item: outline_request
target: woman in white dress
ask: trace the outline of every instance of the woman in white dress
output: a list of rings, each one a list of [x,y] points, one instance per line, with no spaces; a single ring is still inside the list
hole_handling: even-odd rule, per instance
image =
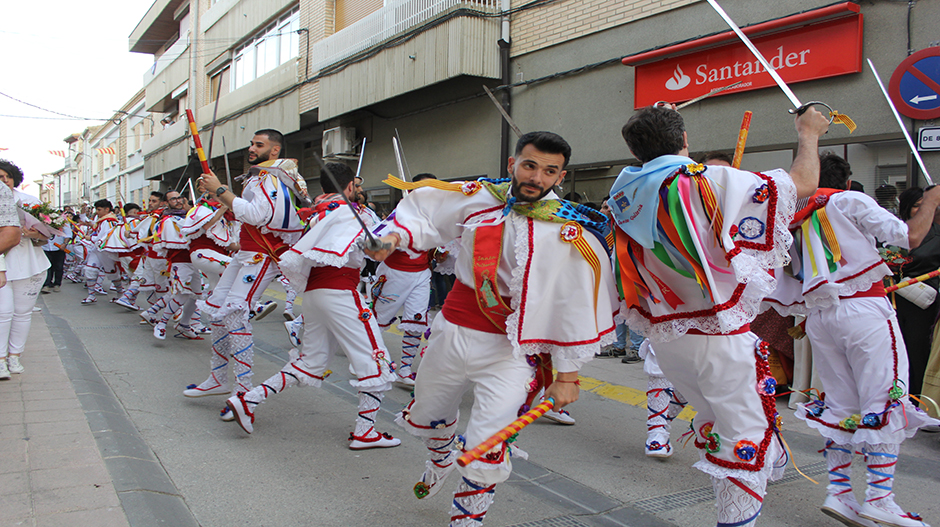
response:
[[[0,379],[9,379],[11,373],[21,373],[25,370],[19,361],[27,340],[31,321],[32,312],[50,264],[41,247],[48,239],[34,229],[23,229],[20,242],[5,254],[6,266],[6,284],[0,288]],[[17,207],[42,203],[38,199],[17,189],[23,180],[22,171],[14,164],[5,160],[0,160],[0,181],[12,190]]]

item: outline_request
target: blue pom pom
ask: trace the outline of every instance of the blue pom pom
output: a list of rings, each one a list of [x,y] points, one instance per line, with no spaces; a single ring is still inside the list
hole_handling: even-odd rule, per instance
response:
[[[877,414],[873,413],[868,413],[870,414],[865,415],[862,420],[862,424],[867,427],[875,427],[881,424],[880,418]]]

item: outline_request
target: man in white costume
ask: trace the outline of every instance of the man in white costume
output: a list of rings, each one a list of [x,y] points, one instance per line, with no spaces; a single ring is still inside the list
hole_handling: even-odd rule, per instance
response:
[[[767,302],[784,315],[806,315],[806,332],[812,344],[813,360],[824,389],[824,398],[801,404],[795,415],[826,438],[824,452],[829,470],[829,483],[822,511],[848,525],[890,525],[900,527],[923,527],[927,525],[915,514],[905,512],[893,501],[893,480],[901,442],[925,425],[940,423],[912,404],[907,396],[908,358],[895,313],[886,296],[882,278],[892,274],[875,247],[876,241],[911,249],[916,248],[927,234],[940,201],[940,187],[926,191],[922,204],[908,223],[901,221],[865,193],[848,191],[851,181],[851,165],[833,153],[821,157],[819,190],[807,201],[789,224],[794,236],[790,266],[775,270],[780,285]],[[863,452],[867,465],[865,501],[860,507],[854,496],[850,478],[853,452]]]
[[[110,201],[103,199],[95,202],[96,218],[88,239],[83,242],[87,251],[84,272],[86,286],[88,290],[88,296],[80,302],[85,306],[97,302],[97,295],[107,295],[106,289],[102,285],[104,276],[115,285],[119,284],[120,276],[118,260],[118,254],[104,248],[112,229],[119,227],[120,222],[113,212],[113,207]],[[118,295],[122,294],[124,290],[119,290]]]
[[[416,374],[411,367],[418,352],[422,337],[429,327],[428,314],[431,275],[429,251],[421,251],[415,258],[404,251],[399,250],[394,252],[377,266],[375,283],[371,285],[373,304],[379,324],[383,331],[390,327],[398,318],[398,313],[403,312],[398,328],[402,333],[402,351],[399,366],[396,370],[397,382],[406,386],[413,386]],[[428,179],[438,179],[432,174],[425,173],[414,176],[413,181],[417,182]]]
[[[521,136],[507,165],[512,180],[445,183],[434,179],[412,184],[389,180],[401,189],[416,189],[399,204],[388,234],[380,239],[413,256],[461,237],[461,247],[456,260],[456,282],[445,303],[441,316],[436,317],[415,384],[415,398],[396,419],[406,430],[424,440],[431,457],[414,491],[419,499],[436,494],[455,467],[461,448],[477,446],[516,418],[528,396],[539,390],[539,376],[546,386],[545,397],[554,399],[556,410],[578,400],[578,371],[603,346],[613,341],[616,298],[603,234],[608,223],[599,213],[559,199],[552,189],[563,180],[572,149],[564,139],[550,132],[532,132]],[[503,442],[480,459],[457,469],[462,477],[454,496],[451,511],[451,526],[480,525],[493,499],[495,486],[511,475],[508,445]],[[467,423],[466,442],[456,440],[458,409],[463,393],[473,388],[475,402]],[[386,250],[374,256],[379,261],[390,253]],[[559,372],[552,379],[552,366]]]
[[[244,430],[251,434],[257,406],[271,396],[296,385],[321,386],[329,361],[338,346],[346,353],[354,379],[348,382],[359,391],[358,413],[354,429],[349,438],[349,448],[355,450],[394,447],[400,445],[400,440],[375,429],[375,420],[384,392],[391,388],[394,376],[390,359],[375,318],[364,297],[358,290],[360,271],[365,255],[356,243],[366,234],[339,192],[349,200],[355,197],[354,172],[342,163],[328,163],[327,168],[337,180],[338,188],[323,174],[319,180],[324,193],[316,198],[308,219],[308,229],[301,240],[281,257],[281,269],[296,288],[304,290],[303,299],[305,337],[302,348],[291,350],[291,360],[276,374],[247,393],[240,393],[228,399],[227,404]]]
[[[828,129],[828,120],[811,108],[795,120],[800,144],[789,174],[779,169],[761,175],[727,167],[699,165],[688,158],[688,139],[681,116],[674,109],[648,107],[635,112],[621,131],[630,151],[644,165],[624,168],[611,190],[609,202],[617,227],[615,232],[618,282],[623,300],[621,313],[630,327],[649,337],[663,373],[697,411],[693,426],[702,460],[694,466],[712,477],[718,509],[718,526],[753,526],[760,512],[766,483],[781,453],[773,436],[777,428],[773,379],[767,363],[766,344],[748,330],[763,298],[775,289],[775,280],[768,271],[785,263],[792,239],[786,227],[793,213],[797,196],[809,196],[815,191],[818,175],[817,139]]]
[[[300,238],[303,228],[294,206],[296,200],[307,202],[306,186],[294,159],[278,159],[284,144],[284,136],[275,130],[265,129],[255,133],[249,147],[248,162],[252,165],[244,182],[242,197],[237,197],[212,174],[205,174],[200,178],[199,191],[212,193],[218,201],[233,211],[236,220],[241,221],[240,248],[226,268],[218,284],[206,301],[200,303],[201,311],[212,318],[212,345],[209,377],[198,385],[189,385],[183,393],[187,397],[231,394],[250,391],[252,387],[253,341],[249,312],[278,272],[276,259]],[[228,376],[228,362],[233,359],[234,380]]]

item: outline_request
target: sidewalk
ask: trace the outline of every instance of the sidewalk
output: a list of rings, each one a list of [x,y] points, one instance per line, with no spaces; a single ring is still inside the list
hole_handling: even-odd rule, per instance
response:
[[[129,525],[92,431],[42,315],[36,311],[23,358],[25,372],[0,382],[0,525],[65,526],[92,525],[104,527],[117,527]]]

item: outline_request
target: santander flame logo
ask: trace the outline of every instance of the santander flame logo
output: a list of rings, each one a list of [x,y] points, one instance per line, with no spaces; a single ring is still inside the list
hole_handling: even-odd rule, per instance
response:
[[[677,65],[673,75],[666,81],[665,86],[668,90],[675,91],[683,89],[690,84],[691,78],[682,71],[681,67]]]

